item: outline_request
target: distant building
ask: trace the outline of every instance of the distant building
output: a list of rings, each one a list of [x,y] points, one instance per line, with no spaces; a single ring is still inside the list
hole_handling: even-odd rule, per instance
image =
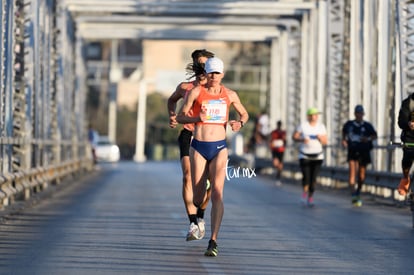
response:
[[[89,55],[89,85],[96,85],[102,93],[108,88],[111,64],[111,60],[116,60],[119,71],[115,71],[115,75],[121,75],[121,79],[117,83],[116,91],[117,105],[135,109],[138,98],[139,90],[139,79],[143,74],[147,83],[147,94],[158,92],[168,96],[173,92],[179,83],[188,79],[185,68],[191,61],[191,53],[196,49],[207,49],[214,53],[224,61],[227,67],[226,71],[233,67],[234,61],[242,59],[241,52],[254,52],[247,49],[248,42],[197,41],[185,40],[138,40],[134,41],[128,40],[123,40],[118,42],[117,47],[118,56],[114,59],[110,56],[111,50],[111,43],[103,42],[94,42],[90,44]]]

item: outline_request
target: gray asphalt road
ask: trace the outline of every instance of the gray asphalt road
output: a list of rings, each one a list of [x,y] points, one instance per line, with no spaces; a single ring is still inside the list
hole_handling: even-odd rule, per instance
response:
[[[329,190],[317,190],[315,197],[316,207],[304,208],[299,205],[300,189],[298,184],[286,183],[277,188],[270,179],[253,175],[249,178],[235,175],[225,185],[225,212],[219,239],[219,257],[214,258],[202,256],[208,242],[209,226],[204,240],[185,242],[185,236],[188,224],[181,196],[181,175],[179,162],[151,162],[139,164],[130,162],[114,165],[101,165],[101,169],[86,179],[74,183],[37,204],[16,214],[7,216],[0,225],[0,274],[267,274],[414,274],[414,233],[409,210],[379,204],[366,197],[362,208],[353,208],[344,192]],[[206,210],[206,221],[208,226],[210,209]]]

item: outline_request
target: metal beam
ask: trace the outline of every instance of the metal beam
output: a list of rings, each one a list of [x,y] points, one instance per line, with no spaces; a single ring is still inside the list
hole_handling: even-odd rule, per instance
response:
[[[205,17],[195,16],[182,17],[178,16],[166,16],[160,17],[136,15],[110,15],[106,16],[94,15],[80,15],[76,17],[76,22],[81,23],[105,23],[118,24],[122,23],[127,24],[150,24],[189,25],[218,25],[225,26],[229,25],[246,26],[284,26],[288,24],[295,23],[299,21],[295,19],[259,17],[255,16],[244,17],[230,16],[221,17],[213,16],[203,16]]]
[[[83,12],[114,13],[146,14],[157,15],[177,14],[186,15],[202,14],[205,15],[267,15],[272,16],[289,15],[289,16],[302,14],[304,10],[312,9],[316,7],[316,2],[302,1],[258,1],[254,2],[250,1],[211,1],[207,2],[181,1],[145,1],[123,0],[116,1],[114,0],[92,0],[88,1],[78,0],[64,0],[70,12],[77,13]]]
[[[81,36],[86,39],[112,39],[129,38],[152,39],[158,39],[181,40],[185,39],[200,40],[212,40],[235,41],[264,41],[269,40],[280,35],[279,29],[275,27],[266,29],[253,27],[243,29],[235,27],[229,28],[221,28],[217,26],[189,26],[185,28],[181,27],[167,26],[144,26],[136,25],[114,24],[91,24],[87,23],[78,25],[78,30]]]
[[[136,16],[129,15],[127,16],[111,15],[109,16],[80,16],[76,18],[77,25],[83,37],[90,39],[102,39],[139,38],[159,39],[157,38],[172,39],[218,40],[231,41],[265,41],[279,36],[281,28],[289,28],[294,27],[299,28],[300,20],[292,19],[278,19],[250,17],[243,18],[237,17],[166,17]]]
[[[186,40],[217,41],[231,41],[235,42],[240,41],[240,42],[265,41],[269,41],[273,38],[278,36],[278,33],[256,33],[252,31],[251,32],[235,31],[206,32],[194,31],[170,30],[157,30],[150,32],[151,31],[133,29],[127,30],[120,30],[116,32],[102,32],[99,30],[94,32],[92,29],[81,33],[83,38],[89,40],[121,39],[143,39],[182,40]]]

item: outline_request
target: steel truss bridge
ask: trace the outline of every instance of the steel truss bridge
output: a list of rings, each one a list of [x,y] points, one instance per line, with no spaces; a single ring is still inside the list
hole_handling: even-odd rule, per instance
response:
[[[366,110],[365,118],[375,125],[379,133],[378,148],[386,146],[389,140],[398,138],[399,130],[395,124],[401,100],[414,91],[413,73],[414,57],[414,1],[402,0],[284,0],[276,1],[212,0],[208,1],[164,0],[1,0],[0,73],[0,204],[7,205],[17,198],[27,198],[68,176],[73,176],[91,169],[92,163],[87,137],[86,104],[86,74],[85,50],[89,41],[99,39],[177,39],[235,41],[271,41],[270,88],[268,92],[270,117],[273,121],[280,119],[284,121],[290,136],[295,127],[305,116],[306,109],[312,105],[323,110],[322,118],[328,129],[330,144],[325,165],[343,167],[344,153],[339,147],[342,123],[353,116],[353,106],[363,104]],[[373,169],[377,171],[399,171],[400,151],[375,150]],[[137,133],[145,133],[145,106],[140,106]],[[137,136],[136,160],[143,160],[144,134]],[[295,159],[294,147],[288,155]],[[145,75],[141,81],[145,83]]]

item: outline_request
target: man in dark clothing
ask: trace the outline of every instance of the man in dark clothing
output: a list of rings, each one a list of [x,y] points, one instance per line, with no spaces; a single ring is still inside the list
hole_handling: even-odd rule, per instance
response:
[[[403,100],[399,111],[398,122],[398,126],[402,129],[401,137],[401,141],[405,143],[414,143],[414,93]],[[409,172],[411,168],[414,158],[414,147],[406,146],[403,149],[403,157],[401,162],[402,168],[403,176],[398,187],[398,191],[400,195],[406,195],[408,191],[410,184]]]
[[[349,166],[349,184],[351,191],[353,205],[357,206],[361,206],[362,202],[360,198],[360,192],[366,176],[366,166],[371,163],[371,151],[373,147],[372,141],[377,139],[377,134],[372,124],[364,120],[363,121],[364,109],[362,105],[357,105],[354,112],[355,116],[355,120],[348,120],[344,125],[342,131],[343,141],[342,139],[342,144],[348,151],[347,159]],[[358,178],[358,185],[355,189],[355,181],[356,175]]]

